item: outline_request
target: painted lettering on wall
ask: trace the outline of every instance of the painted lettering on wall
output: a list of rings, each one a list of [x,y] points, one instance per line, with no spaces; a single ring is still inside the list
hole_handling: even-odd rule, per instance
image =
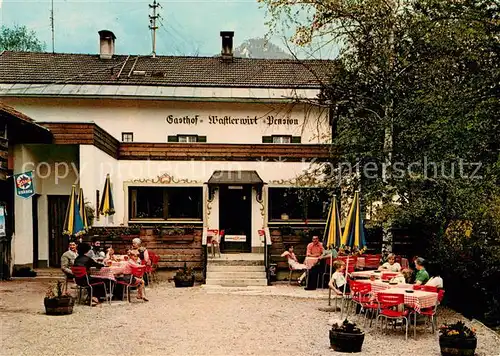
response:
[[[210,125],[242,125],[251,126],[260,124],[269,126],[292,125],[299,125],[299,120],[295,118],[276,118],[273,116],[260,117],[256,116],[236,117],[228,115],[223,116],[213,115],[208,115],[205,120],[201,115],[187,115],[180,117],[176,117],[173,115],[169,115],[165,119],[166,123],[176,125],[176,124],[185,125],[197,125],[206,122]]]

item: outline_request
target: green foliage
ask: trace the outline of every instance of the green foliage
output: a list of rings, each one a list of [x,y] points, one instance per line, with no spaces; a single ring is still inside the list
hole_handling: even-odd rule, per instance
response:
[[[5,26],[0,27],[0,51],[4,50],[15,51],[28,51],[41,52],[45,50],[45,43],[41,42],[37,37],[35,31],[26,29],[26,26],[21,26],[15,25],[12,29]]]
[[[360,334],[363,332],[357,327],[356,323],[348,321],[347,318],[341,323],[334,323],[332,326],[332,330],[339,332],[341,332],[353,334]]]
[[[184,282],[191,281],[194,277],[194,272],[191,267],[187,267],[187,265],[185,261],[183,268],[178,270],[175,275],[174,278],[175,280],[182,281],[186,281]]]
[[[382,227],[386,231],[391,227],[407,228],[417,238],[414,252],[439,262],[443,270],[448,299],[452,305],[468,315],[500,322],[498,316],[500,291],[492,281],[498,280],[500,233],[500,101],[498,96],[500,76],[498,3],[480,0],[459,0],[455,1],[417,0],[412,1],[378,0],[357,1],[343,0],[298,2],[293,0],[260,0],[267,6],[274,29],[281,23],[296,30],[292,40],[304,46],[320,36],[339,49],[335,72],[323,87],[319,102],[332,108],[335,133],[333,139],[336,155],[331,162],[334,168],[339,161],[363,167],[376,165],[376,173],[369,176],[363,170],[358,182],[350,171],[337,172],[327,168],[326,173],[330,173],[329,186],[338,186],[337,176],[348,180],[350,187],[360,184],[364,207],[381,200],[384,204],[372,216],[371,227]],[[468,238],[465,231],[451,231],[457,222],[468,222],[472,227],[472,236]]]
[[[466,326],[464,322],[460,321],[457,322],[453,324],[444,324],[444,325],[440,327],[440,334],[444,336],[451,336],[459,338],[465,338],[474,337],[476,333],[476,331],[474,328],[470,328]]]
[[[95,219],[95,210],[90,202],[86,201],[85,203],[85,207],[84,208],[86,212],[88,223],[89,228],[92,227]]]

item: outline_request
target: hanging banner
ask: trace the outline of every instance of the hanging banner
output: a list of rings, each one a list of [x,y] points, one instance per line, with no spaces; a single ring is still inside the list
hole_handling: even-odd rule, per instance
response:
[[[5,210],[4,206],[0,206],[0,237],[5,237],[6,235],[6,225]]]
[[[27,199],[31,197],[35,194],[33,175],[32,171],[26,172],[14,175],[14,182],[17,196]]]

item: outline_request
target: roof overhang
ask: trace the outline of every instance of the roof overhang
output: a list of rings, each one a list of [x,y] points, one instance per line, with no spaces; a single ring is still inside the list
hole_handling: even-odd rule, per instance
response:
[[[209,185],[244,185],[248,184],[253,185],[263,185],[264,183],[256,171],[251,170],[249,171],[235,170],[233,171],[229,170],[216,170],[211,176],[207,183]]]
[[[13,143],[52,143],[52,135],[50,130],[36,123],[26,115],[5,104],[0,101],[0,122],[7,123],[8,135],[8,140]]]
[[[317,99],[320,89],[316,88],[257,88],[223,87],[175,86],[168,87],[164,86],[118,85],[73,84],[13,83],[0,83],[0,96],[11,97],[34,97],[95,98],[133,99],[197,101],[226,101],[240,102],[244,101],[257,102],[288,102],[300,99]]]

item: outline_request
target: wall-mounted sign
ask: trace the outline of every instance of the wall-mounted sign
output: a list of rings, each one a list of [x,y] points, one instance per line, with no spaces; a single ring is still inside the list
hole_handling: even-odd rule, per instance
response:
[[[226,235],[225,238],[225,242],[246,242],[246,235]]]
[[[4,206],[0,206],[0,237],[5,237],[6,235],[6,224],[5,211]]]
[[[31,197],[35,194],[35,190],[33,177],[33,173],[32,171],[26,172],[14,175],[14,181],[16,193],[19,197],[27,199]]]
[[[228,115],[223,116],[211,115],[204,116],[198,115],[187,115],[180,117],[176,117],[173,115],[168,115],[165,120],[167,124],[178,125],[193,125],[195,126],[200,124],[207,123],[210,125],[243,125],[250,126],[259,125],[276,126],[299,125],[299,120],[295,118],[276,118],[273,116],[268,116],[262,117],[256,116],[236,117]]]

